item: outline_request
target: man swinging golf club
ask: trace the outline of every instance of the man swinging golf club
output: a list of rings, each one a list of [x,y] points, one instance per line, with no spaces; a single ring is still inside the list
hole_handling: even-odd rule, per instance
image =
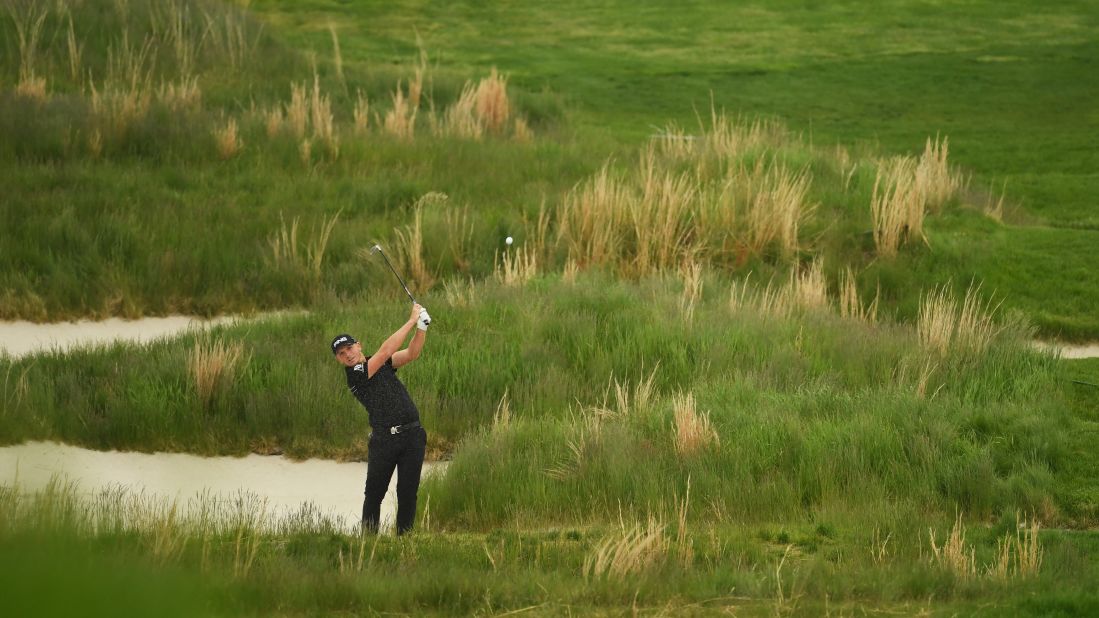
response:
[[[418,410],[405,387],[396,376],[397,369],[417,359],[422,351],[431,317],[422,306],[414,301],[407,321],[383,342],[374,354],[365,357],[361,344],[348,333],[334,338],[331,344],[332,353],[345,368],[348,385],[352,393],[367,410],[372,431],[369,440],[368,467],[362,515],[363,529],[376,533],[379,527],[380,507],[395,467],[397,471],[397,498],[396,531],[399,536],[413,529],[419,485],[426,447],[426,433],[420,423]],[[415,327],[415,334],[405,349],[400,349]]]

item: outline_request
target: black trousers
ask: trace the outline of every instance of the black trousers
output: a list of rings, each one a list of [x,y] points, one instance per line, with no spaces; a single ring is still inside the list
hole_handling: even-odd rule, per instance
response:
[[[398,536],[412,530],[416,512],[417,496],[426,448],[426,431],[420,426],[395,435],[375,431],[369,439],[368,466],[362,515],[363,527],[368,531],[376,533],[379,527],[380,508],[395,468],[397,472],[397,498],[396,531]]]

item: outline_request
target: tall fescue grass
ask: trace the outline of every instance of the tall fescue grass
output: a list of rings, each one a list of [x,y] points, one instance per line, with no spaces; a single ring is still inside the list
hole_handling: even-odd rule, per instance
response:
[[[622,611],[689,613],[700,611],[779,613],[795,609],[814,614],[840,606],[906,609],[951,608],[968,600],[1018,602],[1027,608],[1050,594],[1052,603],[1089,589],[1093,573],[1086,560],[1095,550],[1046,533],[1043,548],[1057,572],[1046,569],[1025,577],[963,577],[928,563],[923,538],[906,534],[919,523],[914,511],[875,518],[874,530],[888,530],[889,562],[879,563],[858,549],[871,538],[858,522],[831,515],[819,523],[792,522],[744,526],[686,521],[689,496],[657,506],[646,516],[595,528],[571,526],[544,530],[501,529],[485,532],[437,533],[423,529],[402,538],[344,533],[341,523],[305,505],[296,513],[273,516],[257,497],[245,493],[225,502],[201,495],[175,503],[117,487],[87,496],[70,484],[58,482],[35,494],[14,486],[0,486],[0,568],[7,607],[19,613],[143,614],[182,615],[241,612],[364,613],[374,612],[475,614],[491,605],[493,613],[586,614]],[[972,546],[983,556],[993,553],[996,539],[978,527]],[[70,578],[65,595],[45,594],[57,579]]]
[[[816,260],[809,264],[791,270],[784,284],[776,284],[774,280],[769,281],[762,289],[750,283],[748,277],[741,281],[734,281],[731,285],[729,297],[729,307],[734,310],[742,310],[749,309],[761,315],[784,318],[808,312],[826,310],[832,305],[828,292],[822,260]],[[842,307],[852,293],[849,286],[841,292],[840,303]],[[847,313],[841,308],[840,314],[844,317],[858,317]]]
[[[680,277],[683,283],[683,289],[680,298],[680,305],[685,321],[690,322],[693,318],[695,308],[701,298],[704,284],[702,264],[695,262],[686,262],[681,266]]]
[[[840,316],[872,322],[876,321],[880,296],[880,286],[873,299],[869,304],[864,304],[859,295],[856,277],[849,267],[841,273],[839,298]]]
[[[982,576],[998,580],[1032,578],[1039,574],[1044,552],[1038,538],[1039,525],[1036,520],[1020,523],[1014,532],[1008,532],[996,540],[996,550],[991,563],[982,567],[978,564],[975,547],[966,541],[966,528],[960,513],[942,544],[937,544],[934,529],[928,529],[932,563],[963,580],[974,579]]]
[[[451,276],[501,277],[520,282],[544,273],[602,270],[633,278],[678,272],[686,263],[780,274],[806,255],[822,254],[836,239],[821,240],[837,214],[845,230],[861,219],[829,198],[861,163],[831,150],[818,150],[774,121],[729,118],[714,105],[694,136],[671,127],[637,154],[636,165],[623,168],[611,161],[593,174],[583,153],[570,152],[567,142],[535,140],[504,74],[494,71],[456,87],[453,76],[429,72],[424,49],[412,66],[363,78],[341,60],[333,30],[334,70],[279,46],[263,27],[238,9],[214,26],[216,7],[188,1],[165,7],[139,3],[132,12],[91,13],[88,6],[64,2],[47,6],[40,36],[72,41],[68,51],[36,46],[38,63],[67,75],[80,57],[80,80],[61,79],[61,94],[44,107],[51,120],[18,128],[23,138],[5,141],[16,161],[90,159],[83,173],[105,178],[137,161],[194,162],[165,184],[162,197],[147,197],[153,189],[133,186],[134,200],[184,204],[194,215],[182,226],[170,226],[166,217],[143,219],[143,239],[169,238],[164,257],[145,261],[137,255],[165,245],[137,240],[117,242],[100,210],[116,211],[129,201],[116,199],[48,217],[55,223],[89,215],[105,249],[78,251],[52,231],[69,224],[27,227],[46,235],[39,246],[68,245],[86,261],[95,283],[90,294],[34,289],[29,275],[11,274],[5,286],[13,291],[0,308],[2,316],[57,319],[66,313],[108,315],[120,297],[133,313],[250,311],[257,308],[308,305],[317,298],[345,295],[377,280],[356,258],[355,238],[422,247],[406,257],[424,290]],[[281,267],[286,263],[317,262],[293,247],[294,229],[277,231],[276,213],[290,211],[290,221],[328,217],[340,206],[348,212],[345,238],[336,233],[323,267]],[[40,278],[71,260],[31,253],[7,260],[34,264]],[[924,177],[942,176],[947,146],[928,141]],[[414,205],[439,186],[455,196],[452,207],[430,212]],[[486,241],[503,230],[527,241],[500,261],[498,243]],[[227,95],[225,83],[235,83],[256,94],[246,104]],[[195,252],[181,238],[210,235],[209,248]],[[226,180],[223,159],[232,159],[236,183]],[[249,264],[277,264],[275,270],[255,272]],[[238,197],[232,188],[242,181],[253,188]],[[318,204],[330,204],[324,213],[304,212]],[[485,182],[489,168],[505,179]],[[273,64],[288,69],[268,80]],[[105,196],[112,187],[104,186],[89,196]],[[861,186],[846,199],[861,199]],[[816,214],[828,202],[828,217]]]
[[[959,173],[948,164],[948,140],[928,139],[921,157],[900,157],[883,161],[879,166],[875,180],[871,205],[875,243],[879,255],[892,258],[903,244],[915,241],[928,242],[923,226],[927,211],[937,212],[966,185]]]
[[[979,285],[970,284],[960,307],[947,284],[928,293],[921,304],[917,327],[922,346],[943,355],[952,347],[979,353],[984,352],[995,337],[1000,327],[995,322],[994,315],[999,306],[981,297]]]
[[[383,128],[386,133],[401,140],[411,140],[415,135],[416,117],[419,111],[418,105],[413,103],[410,96],[406,95],[399,81],[391,99],[391,106],[384,116]]]
[[[977,364],[969,353],[953,347],[937,359],[929,389],[939,391],[933,400],[916,397],[926,359],[915,329],[882,321],[872,324],[840,317],[832,308],[772,314],[750,301],[731,308],[723,293],[701,294],[695,302],[692,321],[684,320],[681,281],[656,277],[638,286],[590,275],[579,275],[572,284],[542,275],[523,288],[494,282],[450,284],[418,296],[444,328],[429,332],[428,353],[402,374],[419,406],[434,448],[445,449],[489,424],[506,389],[517,419],[566,419],[577,402],[589,407],[617,397],[634,409],[634,400],[607,390],[609,384],[651,380],[645,413],[622,415],[660,424],[647,439],[673,453],[673,409],[667,393],[690,392],[721,437],[720,451],[732,453],[747,435],[731,439],[721,428],[740,419],[774,415],[770,431],[801,436],[812,427],[787,416],[807,405],[810,417],[837,415],[886,433],[919,430],[907,424],[921,418],[939,423],[964,410],[949,426],[967,419],[977,424],[994,409],[1021,424],[1033,397],[1049,399],[1035,409],[1056,405],[1051,358],[1024,351],[1013,330],[999,332]],[[175,342],[48,355],[3,363],[0,372],[10,376],[3,396],[7,405],[0,431],[3,440],[50,439],[123,448],[184,450],[209,453],[247,453],[257,441],[297,456],[361,457],[365,451],[366,419],[353,401],[322,344],[335,332],[350,331],[367,344],[384,339],[405,318],[399,309],[403,293],[382,264],[373,264],[384,294],[307,316],[277,319],[214,333],[226,346],[246,340],[251,362],[204,407],[199,400],[177,395],[194,389],[186,358],[198,339],[189,336]],[[986,505],[995,483],[973,470],[988,486],[980,490],[957,478],[943,484]],[[946,459],[975,465],[989,454],[964,448]],[[1056,458],[1036,433],[1021,440],[1044,457]],[[870,407],[892,419],[885,428],[870,420]],[[901,411],[914,405],[937,411],[915,416]],[[37,386],[20,395],[17,376]],[[628,426],[613,424],[602,433],[627,431]],[[757,299],[763,293],[754,285],[744,296]],[[938,445],[954,444],[949,431]],[[553,462],[565,453],[542,453]],[[703,289],[724,289],[715,282]]]
[[[437,280],[437,276],[428,265],[424,252],[423,214],[425,209],[445,209],[449,197],[443,193],[431,192],[419,197],[412,208],[413,217],[411,223],[402,230],[397,230],[396,235],[398,243],[397,250],[398,263],[409,278],[414,288],[421,292],[427,292]],[[361,251],[359,255],[367,255]],[[460,234],[454,238],[460,239]]]
[[[286,268],[311,273],[313,277],[320,277],[324,260],[333,231],[339,219],[340,211],[330,217],[325,216],[314,226],[311,236],[299,241],[299,220],[295,217],[288,226],[280,212],[280,228],[268,237],[271,263],[275,268]]]
[[[697,411],[695,397],[691,393],[675,394],[672,403],[674,414],[674,440],[676,452],[681,456],[688,457],[719,442],[719,436],[712,426],[708,413]]]
[[[195,392],[203,408],[208,409],[213,399],[221,389],[227,388],[235,378],[240,364],[247,363],[247,355],[241,342],[227,343],[220,339],[206,341],[196,340],[187,360],[187,365],[193,381]]]
[[[16,100],[4,101],[4,114],[38,114],[40,120],[23,129],[20,143],[12,148],[21,157],[78,158],[84,155],[126,157],[138,153],[201,160],[200,151],[192,143],[194,134],[224,132],[224,119],[246,105],[262,117],[267,139],[252,139],[252,127],[240,127],[254,147],[279,151],[283,129],[295,137],[300,158],[309,163],[321,144],[328,159],[339,158],[341,132],[366,134],[371,123],[368,99],[360,86],[358,101],[352,101],[335,30],[331,28],[333,76],[322,81],[315,58],[311,61],[312,84],[298,82],[294,76],[307,63],[306,55],[282,48],[244,8],[187,0],[164,5],[137,1],[125,10],[66,0],[55,3],[7,2],[4,26],[16,40],[17,63],[6,63],[14,73]],[[383,133],[404,141],[415,138],[418,124],[452,126],[433,117],[436,101],[429,101],[427,120],[421,112],[430,82],[424,49],[409,79],[387,84],[392,104],[376,120]],[[467,106],[477,131],[445,130],[443,134],[479,138],[484,134],[505,137],[513,119],[520,119],[507,93],[507,78],[493,69],[489,76],[469,85],[470,101],[460,100],[448,108],[458,113]],[[380,99],[381,77],[354,80],[369,87],[376,100]],[[58,140],[72,142],[73,132],[80,135],[84,148],[57,147]],[[530,140],[530,126],[522,123],[513,132],[518,139]],[[288,76],[292,86],[289,103],[278,101]],[[240,100],[236,85],[249,93],[249,101]],[[47,45],[52,40],[65,40],[65,46]],[[225,159],[226,147],[216,150]]]
[[[505,250],[494,263],[493,278],[504,285],[515,286],[525,284],[541,274],[537,255],[532,247],[523,246],[513,250]]]
[[[602,578],[625,579],[632,575],[644,572],[653,568],[667,558],[669,542],[666,536],[664,523],[651,519],[645,524],[637,524],[610,535],[597,545],[585,560],[583,571],[586,580]]]
[[[231,158],[238,154],[243,146],[242,142],[239,136],[239,131],[237,121],[233,118],[229,118],[224,126],[215,129],[214,134],[217,146],[218,155],[223,160]]]
[[[801,229],[817,207],[810,197],[812,181],[807,168],[793,169],[785,160],[787,149],[797,148],[794,137],[766,132],[760,122],[740,127],[715,111],[711,124],[700,137],[665,132],[641,154],[637,168],[620,173],[609,161],[599,172],[578,184],[563,200],[556,219],[558,242],[568,250],[568,259],[582,268],[609,268],[625,276],[638,277],[677,268],[682,262],[700,259],[710,262],[743,262],[747,256],[775,255],[788,260],[802,248]]]
[[[964,580],[977,576],[977,569],[975,555],[975,550],[966,543],[965,534],[965,527],[959,514],[946,539],[940,544],[936,543],[934,530],[929,530],[929,540],[932,552],[932,559],[935,564]]]

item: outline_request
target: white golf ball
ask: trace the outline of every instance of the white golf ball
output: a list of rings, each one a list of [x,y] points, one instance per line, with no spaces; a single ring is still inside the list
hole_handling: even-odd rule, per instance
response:
[[[506,237],[505,242],[507,245],[511,245],[513,243],[513,239],[511,236],[507,236],[509,237]]]

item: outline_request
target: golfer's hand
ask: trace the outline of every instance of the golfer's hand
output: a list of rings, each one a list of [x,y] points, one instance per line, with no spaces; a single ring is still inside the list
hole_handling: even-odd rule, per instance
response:
[[[417,322],[417,328],[422,331],[426,331],[431,323],[431,318],[426,309],[421,309]]]
[[[408,322],[413,323],[418,321],[420,314],[423,311],[423,307],[417,303],[413,303],[411,311]]]

